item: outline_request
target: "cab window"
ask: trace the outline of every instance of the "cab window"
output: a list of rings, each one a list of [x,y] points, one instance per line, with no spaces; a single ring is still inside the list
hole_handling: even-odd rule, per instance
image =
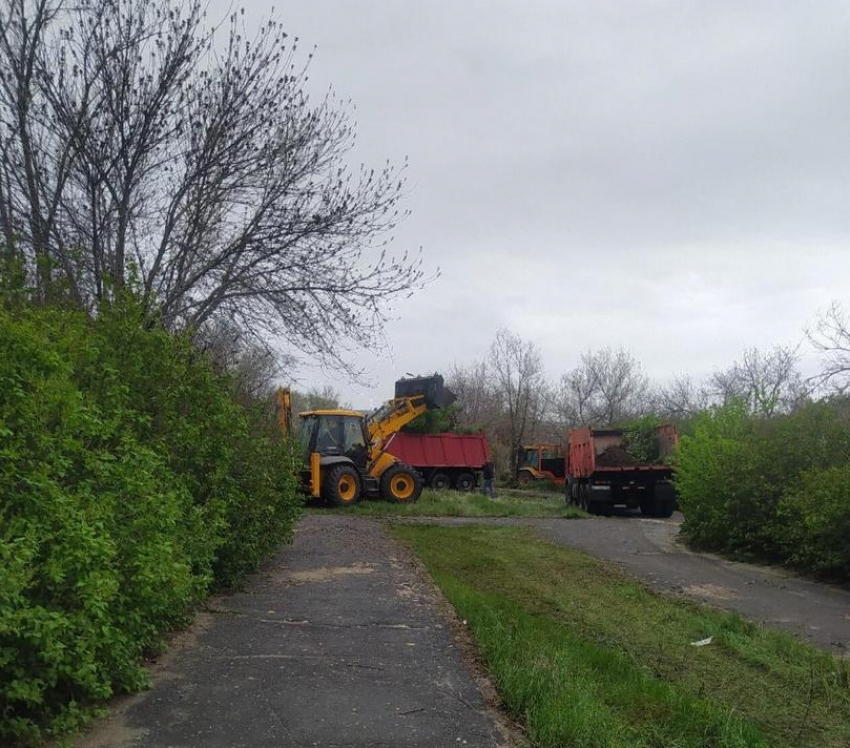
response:
[[[537,468],[538,462],[538,453],[536,449],[527,449],[521,451],[520,467],[530,467]]]

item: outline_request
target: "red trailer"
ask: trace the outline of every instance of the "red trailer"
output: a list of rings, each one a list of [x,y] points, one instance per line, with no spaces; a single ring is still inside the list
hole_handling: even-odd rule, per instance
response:
[[[424,483],[432,488],[440,490],[451,488],[462,491],[472,491],[478,484],[478,473],[491,458],[489,447],[484,434],[433,434],[425,435],[399,432],[392,436],[386,447],[386,451],[404,463],[415,468],[422,475]]]
[[[678,435],[674,424],[664,424],[656,428],[658,459],[651,463],[636,463],[626,450],[624,430],[618,429],[575,429],[570,432],[567,488],[566,493],[567,502],[584,508],[593,514],[608,514],[613,506],[622,505],[631,508],[640,507],[642,513],[654,517],[670,517],[674,509],[675,493],[671,481],[673,468],[664,461],[678,443]]]

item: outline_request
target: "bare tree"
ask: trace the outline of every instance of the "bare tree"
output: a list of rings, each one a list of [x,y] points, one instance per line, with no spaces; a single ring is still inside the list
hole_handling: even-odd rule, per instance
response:
[[[510,448],[511,471],[515,473],[518,451],[527,437],[533,433],[541,415],[543,403],[540,396],[545,383],[540,352],[532,341],[525,341],[505,328],[498,332],[490,349],[488,361],[493,390],[504,412],[508,443]]]
[[[707,385],[710,393],[717,401],[723,403],[736,399],[746,404],[751,412],[768,417],[791,410],[809,394],[798,368],[799,353],[798,347],[776,346],[766,352],[753,348],[744,352],[740,361],[734,363],[728,369],[719,371],[711,376]]]
[[[646,408],[648,395],[648,379],[643,373],[640,363],[628,352],[622,349],[605,348],[598,351],[589,351],[582,354],[579,365],[562,376],[558,393],[558,410],[561,418],[567,426],[608,425],[621,422],[638,414]]]
[[[557,393],[558,401],[558,414],[565,428],[588,424],[595,419],[594,408],[599,386],[596,368],[592,366],[584,365],[590,354],[585,354],[582,358],[582,364],[562,375]]]
[[[228,320],[220,319],[208,325],[198,334],[196,342],[201,350],[209,357],[215,370],[229,377],[235,394],[239,400],[245,404],[262,400],[271,401],[273,393],[282,374],[286,370],[295,366],[296,361],[291,357],[275,355],[265,347],[260,345],[236,325]]]
[[[834,302],[818,319],[813,329],[806,331],[810,341],[821,354],[822,364],[821,372],[809,382],[813,385],[824,388],[834,394],[845,395],[850,391],[850,319],[838,303]]]
[[[223,44],[205,24],[202,0],[87,0],[6,0],[0,7],[0,225],[7,249],[24,264],[39,300],[58,293],[90,308],[112,301],[128,287],[138,294],[146,310],[172,328],[202,328],[214,319],[228,318],[261,340],[280,335],[301,351],[338,365],[346,345],[369,346],[377,342],[387,303],[420,287],[424,280],[420,257],[387,255],[390,234],[404,214],[399,202],[404,192],[404,166],[352,171],[346,166],[355,137],[346,106],[329,95],[315,105],[306,94],[308,57],[299,63],[298,45],[273,18],[251,33],[240,10],[225,23]]]
[[[325,385],[320,389],[316,387],[311,388],[305,392],[294,390],[292,392],[292,405],[293,411],[297,413],[316,410],[329,409],[337,409],[342,407],[340,393],[330,385]]]
[[[697,383],[688,375],[681,375],[675,377],[668,382],[654,388],[651,393],[652,409],[656,414],[666,417],[677,418],[689,418],[708,408],[711,403],[711,398],[704,384]]]
[[[449,371],[446,379],[447,385],[451,391],[455,393],[459,405],[458,414],[458,424],[462,427],[467,428],[471,427],[492,428],[497,420],[497,409],[486,362],[478,361],[465,366],[454,364]]]

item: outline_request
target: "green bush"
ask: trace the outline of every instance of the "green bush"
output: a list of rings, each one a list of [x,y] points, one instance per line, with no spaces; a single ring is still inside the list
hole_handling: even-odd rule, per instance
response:
[[[72,728],[88,715],[91,706],[115,693],[139,689],[145,681],[140,659],[159,644],[162,634],[180,624],[214,586],[234,584],[290,533],[301,506],[295,491],[291,450],[259,417],[234,404],[226,381],[216,375],[187,339],[142,326],[131,308],[92,319],[82,313],[63,311],[0,312],[0,594],[0,743],[31,744]]]
[[[839,577],[847,578],[850,567],[850,464],[838,467],[811,470],[804,473],[799,482],[784,495],[779,506],[778,540],[787,558],[794,564],[819,572]]]
[[[792,414],[769,419],[752,415],[741,405],[731,404],[704,415],[697,421],[693,435],[682,437],[676,460],[676,478],[680,507],[685,517],[684,529],[690,541],[701,547],[736,554],[748,554],[800,563],[813,570],[827,569],[829,561],[815,561],[818,554],[813,516],[827,517],[832,502],[837,502],[836,494],[828,492],[822,483],[820,498],[807,495],[806,488],[825,470],[824,481],[836,480],[831,468],[846,469],[850,461],[850,425],[841,410],[826,402],[808,403]],[[804,516],[810,524],[800,524]]]
[[[656,464],[661,461],[660,446],[657,429],[662,424],[661,420],[654,416],[648,414],[629,423],[624,428],[624,447],[636,464]]]

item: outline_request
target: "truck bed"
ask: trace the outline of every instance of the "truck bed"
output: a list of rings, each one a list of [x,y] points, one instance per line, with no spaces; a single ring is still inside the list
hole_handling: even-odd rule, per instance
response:
[[[480,470],[491,458],[488,444],[484,434],[430,434],[426,435],[405,433],[400,432],[392,436],[385,450],[409,466],[420,468],[467,468],[471,470]]]

